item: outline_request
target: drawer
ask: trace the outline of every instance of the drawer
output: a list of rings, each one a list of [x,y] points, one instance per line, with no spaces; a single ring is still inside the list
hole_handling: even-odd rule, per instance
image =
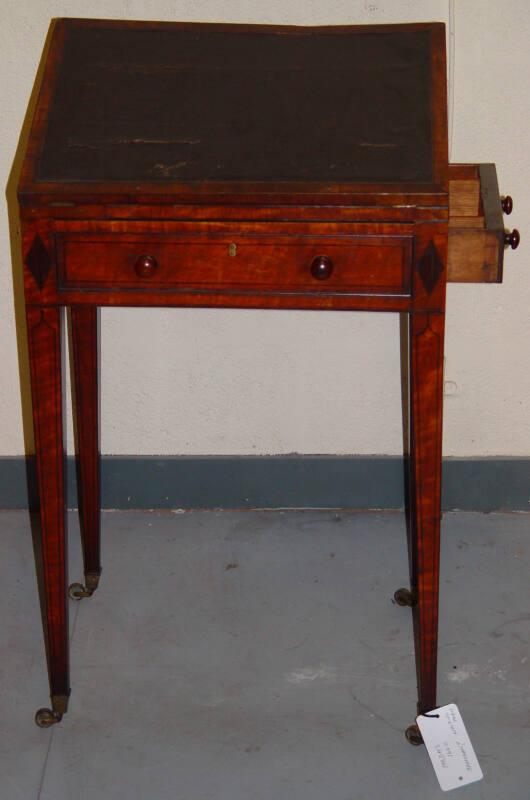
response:
[[[511,211],[501,198],[494,164],[457,164],[449,166],[449,198],[448,281],[481,283],[502,282],[504,251],[506,246],[517,247],[519,236],[516,230],[510,235],[504,228],[503,210]]]
[[[66,289],[81,288],[100,290],[166,290],[244,292],[254,291],[261,292],[396,294],[410,294],[410,274],[412,254],[412,235],[309,235],[244,233],[232,231],[205,235],[188,233],[167,234],[66,232],[57,234],[59,273],[59,286]]]

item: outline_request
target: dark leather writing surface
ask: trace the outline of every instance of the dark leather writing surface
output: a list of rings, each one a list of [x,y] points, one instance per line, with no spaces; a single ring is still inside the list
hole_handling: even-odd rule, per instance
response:
[[[351,30],[343,32],[301,28],[298,32],[212,30],[207,28],[144,28],[84,25],[68,27],[36,178],[41,181],[229,181],[429,182],[432,178],[433,147],[431,125],[431,42],[429,30]]]

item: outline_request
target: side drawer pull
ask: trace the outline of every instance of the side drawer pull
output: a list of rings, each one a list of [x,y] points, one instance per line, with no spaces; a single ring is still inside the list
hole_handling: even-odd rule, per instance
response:
[[[158,265],[157,260],[153,256],[146,254],[142,254],[137,259],[135,263],[135,272],[140,277],[147,278],[152,276],[156,272]]]
[[[311,275],[318,280],[325,280],[329,278],[333,271],[333,262],[330,257],[323,255],[314,258],[311,265]]]
[[[511,247],[514,251],[519,245],[520,239],[520,235],[518,229],[514,229],[510,233],[509,231],[505,232],[504,239],[504,243],[505,247]]]
[[[512,197],[508,195],[501,198],[501,205],[503,213],[507,215],[511,215],[513,208],[513,202]]]

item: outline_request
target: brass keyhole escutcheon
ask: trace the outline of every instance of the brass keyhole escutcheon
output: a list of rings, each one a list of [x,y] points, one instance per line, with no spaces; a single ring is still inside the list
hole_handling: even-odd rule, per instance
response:
[[[228,249],[229,256],[234,257],[236,256],[237,252],[237,247],[236,243],[230,243]]]

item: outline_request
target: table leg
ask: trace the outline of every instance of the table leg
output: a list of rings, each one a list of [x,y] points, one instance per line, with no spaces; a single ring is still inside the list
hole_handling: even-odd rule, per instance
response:
[[[99,441],[99,407],[98,308],[87,306],[72,308],[70,316],[73,364],[74,412],[77,448],[78,491],[85,580],[85,585],[77,583],[70,586],[69,593],[71,598],[78,600],[92,595],[98,585],[101,572],[100,553],[100,464]]]
[[[35,721],[43,728],[59,721],[66,711],[70,692],[69,677],[68,607],[66,593],[67,571],[66,520],[64,490],[64,459],[62,399],[62,309],[53,307],[43,308],[28,307],[26,314],[32,394],[35,448],[40,506],[41,540],[44,601],[44,620],[52,709],[39,709]]]
[[[424,713],[436,708],[438,615],[440,528],[441,516],[441,462],[442,440],[444,327],[444,313],[424,313],[409,314],[408,346],[409,426],[408,483],[408,520],[411,590],[399,589],[395,595],[396,603],[412,606],[418,688],[418,713]],[[407,730],[407,737],[414,745],[422,742],[415,725]]]

